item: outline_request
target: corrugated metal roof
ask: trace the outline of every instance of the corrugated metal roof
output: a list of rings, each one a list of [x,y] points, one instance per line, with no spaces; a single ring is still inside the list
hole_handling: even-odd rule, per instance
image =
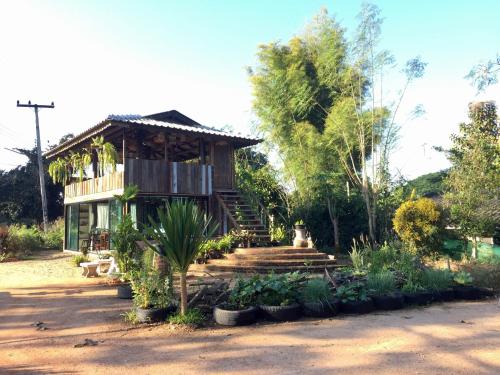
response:
[[[159,121],[143,117],[135,117],[132,115],[120,116],[122,115],[112,115],[108,116],[109,121],[110,120],[118,121],[127,123],[144,125],[165,127],[166,128],[197,133],[215,135],[256,141],[260,140],[258,138],[244,135],[240,133],[235,134],[221,130],[201,125],[194,126],[184,125],[163,121]]]
[[[122,115],[117,115],[113,114],[108,116],[105,120],[79,134],[73,138],[58,146],[44,153],[45,157],[51,157],[70,148],[91,137],[96,135],[101,131],[117,122],[128,124],[135,124],[145,126],[151,126],[160,127],[193,133],[204,134],[225,137],[242,141],[244,143],[255,144],[261,141],[261,139],[240,133],[232,133],[225,131],[202,125],[184,125],[171,122],[154,120],[148,117],[134,114]]]

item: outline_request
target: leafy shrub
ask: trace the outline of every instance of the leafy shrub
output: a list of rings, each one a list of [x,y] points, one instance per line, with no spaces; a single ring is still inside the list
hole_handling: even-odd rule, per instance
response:
[[[206,263],[210,259],[219,259],[223,258],[225,254],[229,253],[234,246],[236,241],[234,234],[230,233],[223,236],[223,237],[218,240],[209,240],[204,243],[200,252],[200,254],[196,260],[196,263]]]
[[[141,235],[136,228],[131,215],[126,214],[117,226],[115,231],[112,236],[112,240],[114,245],[116,258],[120,271],[127,275],[127,274],[135,269],[137,269],[140,263],[141,254],[135,242],[141,239]]]
[[[260,285],[260,275],[256,275],[249,279],[238,277],[234,286],[231,290],[228,300],[228,308],[232,308],[236,310],[244,309],[250,306],[255,306],[257,303],[258,287],[257,289],[256,285]]]
[[[59,218],[53,222],[49,225],[47,233],[41,233],[43,241],[44,247],[50,249],[62,249],[63,244],[64,232],[64,218]]]
[[[136,309],[132,309],[128,311],[121,314],[121,315],[126,323],[137,324],[138,322]]]
[[[287,235],[286,230],[284,226],[280,225],[272,224],[269,229],[269,233],[271,238],[271,241],[274,241],[279,243],[283,242],[286,238]]]
[[[90,261],[88,257],[85,255],[75,255],[72,259],[72,263],[77,267],[81,266],[80,265],[80,263],[88,262]]]
[[[169,317],[169,321],[171,324],[188,325],[193,325],[197,326],[203,324],[205,317],[200,310],[196,309],[190,309],[183,315],[179,313],[173,315]]]
[[[348,302],[363,301],[367,301],[368,297],[366,288],[364,284],[360,282],[353,282],[351,283],[345,284],[338,287],[336,293],[336,297],[345,303]]]
[[[453,280],[454,282],[460,285],[471,285],[473,281],[473,279],[470,273],[464,271],[460,271],[454,274]]]
[[[155,270],[149,270],[141,269],[138,271],[131,272],[131,284],[133,292],[135,306],[145,309],[150,308],[158,308],[167,307],[171,301],[173,296],[172,285]]]
[[[466,272],[470,274],[474,281],[474,284],[478,286],[492,288],[498,291],[500,290],[500,264],[494,262],[474,261],[475,260],[458,265],[459,269]]]
[[[16,254],[24,253],[27,254],[31,253],[33,251],[43,248],[43,239],[42,232],[36,226],[28,227],[25,225],[21,225],[16,224],[9,226],[8,235],[5,245],[7,250]]]
[[[260,305],[281,306],[287,306],[296,302],[299,298],[299,292],[301,284],[306,277],[297,271],[292,273],[277,274],[271,273],[258,280],[254,286],[257,292],[257,299]]]
[[[377,273],[372,273],[368,274],[367,282],[367,286],[368,290],[371,294],[379,296],[388,294],[394,292],[396,289],[396,284],[394,275],[391,271],[385,270],[386,271],[381,271]]]
[[[304,302],[314,302],[327,303],[332,300],[333,294],[331,290],[330,285],[325,279],[314,278],[307,280],[301,291],[301,300]]]
[[[424,289],[420,284],[413,281],[414,280],[409,280],[402,286],[401,291],[404,293],[410,294],[414,294],[418,292],[423,291]]]
[[[440,249],[442,244],[442,231],[444,227],[440,210],[434,201],[428,198],[421,198],[416,200],[410,200],[403,203],[396,211],[393,221],[394,228],[401,240],[409,245],[416,250],[419,254],[426,255],[433,253]]]
[[[370,272],[376,273],[385,270],[393,268],[397,262],[400,258],[400,252],[401,248],[398,243],[393,242],[389,243],[385,242],[378,250],[374,250],[370,252]]]
[[[0,225],[0,251],[2,251],[6,246],[7,240],[9,233],[8,227],[6,226]]]
[[[447,270],[433,269],[426,269],[422,274],[421,283],[424,288],[428,290],[439,291],[450,287],[452,283],[452,276],[451,272]]]

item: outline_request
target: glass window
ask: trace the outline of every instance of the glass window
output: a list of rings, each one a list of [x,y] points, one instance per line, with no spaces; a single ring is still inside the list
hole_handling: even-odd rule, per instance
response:
[[[66,248],[70,250],[78,250],[78,241],[79,219],[79,204],[73,205],[68,205],[66,215]]]
[[[97,228],[100,229],[109,229],[109,207],[108,203],[98,203],[97,206]]]

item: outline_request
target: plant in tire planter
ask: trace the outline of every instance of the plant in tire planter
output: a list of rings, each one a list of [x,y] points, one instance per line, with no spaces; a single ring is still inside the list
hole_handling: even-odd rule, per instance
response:
[[[329,284],[327,280],[316,278],[307,280],[301,291],[301,301],[304,315],[314,317],[328,317],[336,315],[338,313],[340,301],[334,297]]]
[[[136,308],[137,322],[154,322],[165,321],[169,314],[176,310],[175,305],[172,303],[173,297],[172,285],[155,270],[140,269],[142,270],[133,273],[131,283],[134,296],[134,304]]]
[[[450,271],[446,270],[434,269],[430,268],[423,271],[421,278],[421,281],[423,288],[433,293],[433,299],[436,301],[449,301],[454,300],[455,296],[454,290],[451,288],[452,284],[452,275]]]
[[[405,283],[401,289],[402,293],[403,293],[404,299],[405,304],[410,305],[427,305],[433,301],[433,294],[425,290],[421,285],[410,280]]]
[[[375,310],[375,306],[372,299],[368,297],[366,288],[364,284],[360,282],[352,282],[338,287],[336,293],[337,298],[340,300],[340,311],[344,313],[351,314],[362,314],[371,312]]]
[[[458,271],[454,276],[453,280],[456,284],[453,289],[454,289],[455,295],[457,299],[474,300],[482,298],[482,294],[480,289],[472,285],[473,279],[469,272],[462,271]]]
[[[404,296],[396,290],[396,284],[394,274],[390,271],[386,270],[381,272],[368,274],[367,283],[367,288],[376,308],[382,310],[394,310],[404,308]]]
[[[258,275],[250,279],[238,278],[229,296],[227,303],[216,306],[213,313],[215,321],[220,325],[233,326],[246,325],[254,323],[257,317],[256,298],[256,290],[254,287],[255,282],[259,279]]]
[[[276,275],[272,273],[261,278],[257,278],[252,285],[255,290],[260,310],[264,318],[276,321],[288,321],[298,319],[301,315],[301,306],[297,303],[299,295],[300,284],[305,280],[305,276],[297,272]]]

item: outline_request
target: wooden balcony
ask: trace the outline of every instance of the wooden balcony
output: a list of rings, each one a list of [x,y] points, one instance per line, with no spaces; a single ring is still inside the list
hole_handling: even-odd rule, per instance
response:
[[[115,172],[104,176],[70,184],[65,187],[65,203],[69,203],[109,198],[116,194],[121,194],[123,191],[124,172]]]
[[[124,186],[136,184],[139,188],[139,194],[148,195],[184,195],[203,196],[212,194],[213,174],[213,166],[193,163],[169,162],[161,160],[126,159],[124,172],[115,172],[105,176],[71,184],[65,187],[65,204],[111,198],[116,194],[122,194]]]

